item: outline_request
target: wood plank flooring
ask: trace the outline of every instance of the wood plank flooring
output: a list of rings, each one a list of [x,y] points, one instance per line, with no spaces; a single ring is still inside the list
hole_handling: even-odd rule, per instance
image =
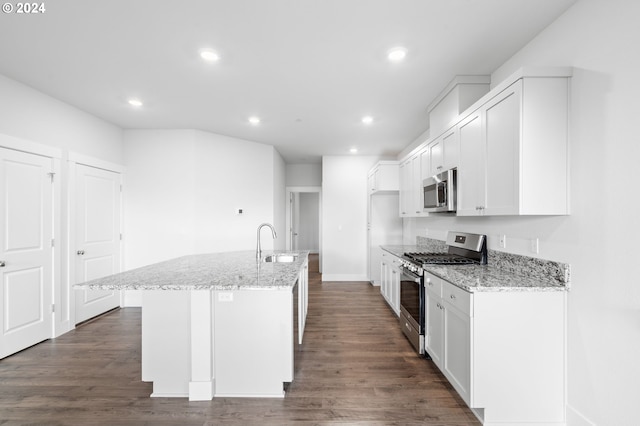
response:
[[[190,402],[186,399],[150,398],[151,384],[140,382],[140,308],[127,308],[114,311],[87,323],[58,338],[47,341],[0,361],[0,425],[210,425],[225,424],[248,425],[275,425],[290,424],[313,425],[337,424],[348,425],[416,425],[467,426],[480,424],[431,361],[419,358],[401,332],[395,316],[383,301],[378,289],[367,283],[321,282],[317,269],[317,256],[311,262],[309,311],[304,343],[296,355],[296,379],[288,387],[286,399],[217,398],[207,402]],[[255,357],[260,356],[260,348],[256,348]]]

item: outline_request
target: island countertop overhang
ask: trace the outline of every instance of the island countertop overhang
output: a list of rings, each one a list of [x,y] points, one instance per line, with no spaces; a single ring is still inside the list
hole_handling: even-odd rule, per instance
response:
[[[127,290],[280,290],[293,288],[308,257],[308,251],[289,251],[285,252],[297,254],[297,258],[292,262],[282,263],[271,263],[256,259],[255,251],[229,252],[190,255],[168,260],[74,285],[74,289]],[[276,253],[285,253],[278,251],[264,251],[263,256]]]

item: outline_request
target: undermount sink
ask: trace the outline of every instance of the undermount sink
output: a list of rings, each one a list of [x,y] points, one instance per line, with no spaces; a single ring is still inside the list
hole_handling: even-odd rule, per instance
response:
[[[263,258],[263,262],[274,263],[289,263],[294,262],[297,258],[299,254],[285,253],[278,253],[276,254],[268,255]]]

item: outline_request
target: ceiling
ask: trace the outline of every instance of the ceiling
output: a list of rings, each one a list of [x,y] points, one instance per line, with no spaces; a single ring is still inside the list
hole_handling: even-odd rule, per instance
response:
[[[356,146],[359,155],[394,156],[428,128],[427,106],[456,75],[489,75],[577,0],[115,0],[99,1],[57,0],[45,2],[45,13],[26,15],[0,14],[0,73],[125,129],[197,129],[275,146],[287,163],[318,163],[323,155],[349,155],[349,149]],[[401,63],[391,63],[386,56],[390,47],[405,46],[408,55]],[[221,58],[209,64],[198,55],[202,48],[213,48]],[[127,103],[130,98],[139,98],[144,104],[136,108]],[[257,126],[248,122],[250,115],[261,118]],[[362,116],[373,116],[372,124],[363,124]]]

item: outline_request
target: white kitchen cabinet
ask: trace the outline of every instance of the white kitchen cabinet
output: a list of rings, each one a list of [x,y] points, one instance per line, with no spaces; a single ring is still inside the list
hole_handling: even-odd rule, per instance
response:
[[[426,337],[426,349],[433,361],[440,369],[467,404],[469,404],[470,384],[470,322],[469,309],[464,309],[464,303],[468,307],[470,303],[470,294],[428,273],[425,277],[425,295],[426,309],[425,313]],[[459,305],[458,300],[462,301],[462,309]]]
[[[401,163],[400,168],[400,217],[413,217],[428,216],[423,212],[422,189],[422,178],[423,180],[422,168],[423,154],[426,148],[409,157]]]
[[[424,177],[429,177],[447,170],[458,166],[459,145],[458,134],[458,128],[455,126],[448,130],[436,139],[433,143],[429,145],[430,159],[428,174]]]
[[[411,197],[412,189],[411,181],[413,173],[413,165],[410,158],[401,163],[399,167],[400,173],[400,194],[399,201],[400,207],[399,211],[401,217],[411,217],[411,211],[413,210]]]
[[[383,252],[381,264],[381,275],[382,279],[381,286],[381,294],[397,316],[400,312],[400,279],[399,258],[387,252]]]
[[[379,246],[402,244],[402,220],[399,216],[399,165],[397,161],[379,161],[370,171],[368,175],[368,222],[367,226],[368,240],[368,270],[370,282],[374,285],[381,285],[380,263],[383,250]]]
[[[443,285],[442,307],[443,317],[444,352],[443,372],[465,402],[469,403],[470,399],[471,337],[471,319],[470,312],[471,294],[460,289],[445,281]]]
[[[422,183],[421,160],[421,153],[418,153],[412,157],[412,202],[413,212],[412,216],[417,217],[426,215],[426,213],[423,213],[423,198]]]
[[[460,152],[459,165],[457,172],[457,216],[468,216],[480,214],[479,207],[485,204],[485,163],[482,159],[484,152],[484,148],[482,142],[483,121],[481,112],[477,110],[458,125],[459,133]]]
[[[380,161],[371,169],[368,175],[368,192],[371,194],[383,191],[400,191],[399,172],[399,166],[397,161]]]
[[[443,323],[444,319],[441,294],[442,288],[441,279],[429,275],[425,275],[425,335],[425,345],[427,353],[430,355],[434,363],[441,369],[443,368],[444,340],[444,327]]]
[[[486,215],[559,215],[568,214],[568,78],[564,77],[528,77],[519,79],[487,101],[458,125],[460,148],[460,155],[458,171],[458,203],[457,214],[461,216]]]
[[[468,292],[427,272],[425,276],[426,298],[426,350],[434,362],[463,399],[486,426],[510,424],[565,424],[565,335],[566,295],[565,291],[530,291]]]

